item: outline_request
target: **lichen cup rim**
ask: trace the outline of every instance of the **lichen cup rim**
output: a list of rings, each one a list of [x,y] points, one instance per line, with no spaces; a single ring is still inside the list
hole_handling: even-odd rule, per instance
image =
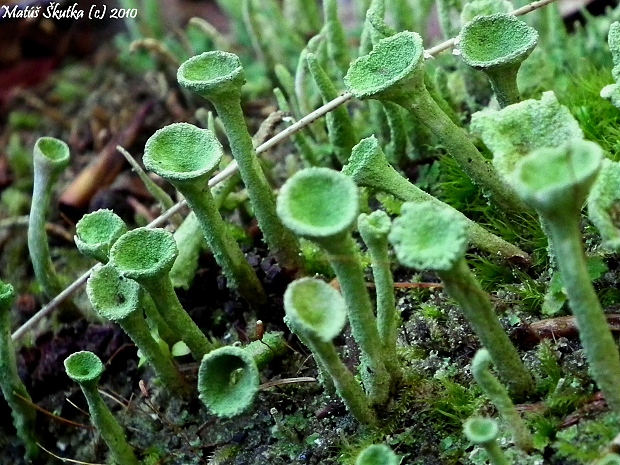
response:
[[[345,86],[357,99],[370,98],[387,91],[413,72],[424,62],[424,50],[421,36],[415,32],[403,31],[392,36],[382,39],[375,45],[370,53],[358,58],[352,62],[344,78]],[[397,57],[393,60],[386,60],[386,53],[401,53],[405,52],[404,56]],[[380,76],[380,82],[374,81],[372,73],[378,72],[392,74]],[[368,65],[373,65],[369,71]]]
[[[123,277],[120,273],[113,265],[107,264],[107,265],[96,267],[87,281],[86,290],[89,300],[97,312],[105,318],[111,321],[118,321],[122,320],[138,310],[140,301],[141,287],[136,281]]]
[[[232,53],[220,51],[209,51],[192,57],[182,63],[177,72],[177,79],[180,85],[205,97],[209,96],[213,97],[226,92],[239,90],[245,82],[245,77],[242,65],[238,56]]]
[[[425,202],[407,202],[402,205],[400,216],[393,221],[391,230],[388,237],[395,250],[399,262],[408,267],[423,270],[449,271],[464,255],[468,245],[467,222],[459,213],[446,207],[441,207],[427,201]]]
[[[98,356],[91,352],[87,351],[79,351],[68,356],[64,361],[65,370],[68,376],[73,380],[79,383],[88,383],[97,381],[101,376],[104,371],[104,365]]]
[[[351,178],[337,171],[327,168],[312,167],[299,171],[286,181],[280,190],[277,200],[277,212],[284,225],[300,236],[316,240],[329,239],[348,232],[354,225],[359,214],[359,203],[357,186]]]
[[[100,209],[93,212],[85,214],[76,225],[74,239],[77,247],[82,253],[87,254],[98,255],[100,250],[103,249],[118,239],[123,234],[128,230],[123,220],[110,209]]]
[[[325,342],[333,340],[343,329],[347,320],[346,304],[341,294],[333,287],[321,280],[313,278],[305,277],[294,281],[288,286],[284,294],[284,306],[288,317],[294,325],[309,331]]]
[[[558,212],[573,213],[567,210],[571,207],[580,208],[586,197],[601,167],[604,157],[602,148],[593,142],[579,139],[573,139],[558,147],[551,147],[541,148],[533,151],[518,162],[510,179],[511,183],[520,196],[528,203],[538,210],[551,213]],[[559,164],[555,169],[552,162]]]
[[[34,158],[46,162],[64,169],[69,162],[70,156],[70,149],[67,143],[59,139],[52,137],[40,137],[35,143],[33,153],[34,151]]]
[[[147,140],[144,151],[143,162],[146,168],[165,179],[172,181],[192,181],[200,177],[207,176],[216,169],[223,155],[223,148],[211,130],[199,128],[189,123],[173,123],[158,130]]]
[[[142,227],[130,231],[124,234],[115,242],[110,251],[110,263],[117,267],[122,275],[136,280],[147,279],[156,279],[162,276],[167,276],[178,254],[178,249],[172,234],[163,229],[157,228],[153,229]]]
[[[470,441],[480,444],[485,444],[494,441],[499,433],[499,428],[497,422],[490,418],[474,417],[468,419],[463,426],[464,432]]]
[[[496,13],[492,15],[480,15],[475,17],[463,27],[457,38],[458,48],[463,61],[474,68],[487,70],[497,67],[514,65],[523,61],[533,50],[537,44],[539,36],[537,31],[513,15],[505,13]],[[503,21],[507,25],[518,27],[523,36],[527,37],[527,41],[521,44],[518,49],[512,48],[510,52],[499,56],[483,58],[473,56],[474,49],[470,48],[468,38],[471,33],[478,27],[488,30],[488,24],[499,21]],[[510,43],[514,45],[514,40]]]
[[[212,351],[204,356],[200,364],[198,375],[198,388],[200,400],[216,415],[224,417],[232,417],[242,413],[251,406],[258,392],[260,379],[259,372],[255,362],[250,353],[242,348],[233,346],[225,346]],[[235,382],[231,384],[231,376],[239,369],[243,370],[238,375]],[[235,398],[231,402],[231,397]]]

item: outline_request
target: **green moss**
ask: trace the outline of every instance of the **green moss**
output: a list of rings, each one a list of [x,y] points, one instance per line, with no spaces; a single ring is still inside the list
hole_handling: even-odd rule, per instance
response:
[[[578,122],[584,133],[585,138],[599,144],[604,151],[608,153],[610,158],[615,161],[620,161],[620,111],[609,102],[599,96],[600,89],[612,81],[609,69],[598,67],[588,62],[581,61],[580,66],[568,73],[566,85],[557,87],[557,93],[559,101],[568,108]]]
[[[615,438],[618,432],[618,423],[620,420],[620,415],[613,413],[607,413],[596,419],[583,419],[577,424],[569,427],[557,433],[557,439],[551,446],[556,452],[556,456],[559,460],[568,459],[582,463],[589,463],[599,458],[603,449]]]

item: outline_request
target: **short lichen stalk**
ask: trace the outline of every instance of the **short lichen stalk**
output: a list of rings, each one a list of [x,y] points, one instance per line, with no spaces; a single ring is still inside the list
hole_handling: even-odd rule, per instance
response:
[[[354,148],[348,164],[344,166],[342,172],[350,177],[360,186],[376,189],[390,194],[403,201],[416,202],[430,201],[437,205],[447,208],[452,208],[419,188],[402,176],[390,165],[376,138],[372,136],[361,140]],[[468,235],[471,242],[475,247],[493,254],[497,254],[505,258],[513,259],[517,258],[528,263],[530,259],[527,253],[490,232],[458,211],[453,209],[457,213],[465,220],[468,226]]]
[[[400,377],[400,369],[398,365],[398,358],[396,352],[396,345],[398,334],[396,307],[394,291],[394,282],[391,267],[391,262],[388,250],[388,236],[391,225],[391,221],[388,215],[382,211],[376,211],[368,215],[362,213],[358,219],[358,229],[363,240],[367,247],[371,257],[371,262],[376,292],[376,309],[377,327],[385,355],[385,363],[392,376],[393,382]]]
[[[511,181],[522,198],[533,206],[545,221],[555,248],[558,268],[562,276],[563,286],[578,326],[580,338],[594,379],[604,394],[606,402],[614,411],[620,411],[620,356],[603,311],[588,274],[580,230],[581,208],[599,172],[603,157],[602,149],[591,141],[573,140],[557,148],[535,150],[518,163]]]
[[[293,234],[285,228],[276,213],[275,202],[272,190],[263,172],[255,152],[242,112],[240,91],[245,79],[244,73],[239,58],[233,54],[222,52],[207,52],[187,60],[178,70],[178,82],[184,87],[195,92],[212,103],[216,110],[219,118],[224,125],[232,153],[238,165],[240,174],[248,192],[253,209],[267,245],[282,267],[295,272],[302,268],[298,244]]]
[[[399,262],[406,266],[417,269],[435,271],[441,279],[445,290],[457,303],[483,345],[489,352],[503,382],[507,384],[512,394],[518,398],[523,398],[533,392],[534,384],[532,377],[522,362],[518,353],[502,326],[492,306],[489,296],[482,289],[467,264],[464,256],[467,245],[466,223],[452,210],[438,207],[428,201],[420,204],[406,203],[402,206],[401,214],[393,223],[389,238],[395,249]]]
[[[133,341],[149,364],[151,364],[167,390],[176,395],[185,396],[189,391],[189,386],[181,376],[174,364],[170,355],[164,352],[153,337],[143,316],[143,299],[142,290],[139,284],[133,280],[122,277],[116,268],[108,264],[97,269],[92,273],[87,283],[87,294],[91,303],[100,315],[109,320],[117,323]]]
[[[30,459],[35,458],[39,452],[35,431],[36,411],[31,403],[31,399],[23,383],[18,375],[15,352],[11,337],[10,311],[15,298],[14,288],[10,285],[0,282],[0,387],[5,400],[10,407],[14,425],[18,436],[24,444],[26,451],[26,456]]]
[[[422,40],[418,34],[406,31],[382,40],[377,43],[370,54],[360,58],[352,63],[345,78],[345,83],[349,91],[359,99],[374,99],[391,101],[407,109],[417,123],[430,130],[437,140],[456,161],[464,172],[481,188],[489,193],[496,204],[511,211],[522,212],[529,209],[500,178],[489,163],[476,148],[465,131],[456,125],[441,109],[431,96],[424,84],[424,64]]]
[[[97,386],[99,379],[103,373],[104,367],[100,359],[91,352],[83,351],[72,354],[64,362],[65,370],[71,379],[79,384],[87,401],[92,422],[108,446],[113,459],[116,463],[126,465],[140,465],[131,446],[127,442],[124,431],[105,404],[98,391]]]
[[[63,290],[63,286],[51,260],[47,236],[45,228],[47,214],[51,201],[53,187],[60,175],[69,164],[69,147],[63,141],[50,137],[41,137],[35,144],[33,153],[34,167],[34,186],[29,220],[28,235],[28,247],[35,275],[45,296],[49,299],[53,298]],[[78,315],[79,311],[71,302],[65,301],[62,307],[72,315]]]
[[[308,168],[295,174],[282,186],[278,198],[278,212],[284,224],[300,236],[311,240],[319,245],[326,253],[329,261],[339,281],[348,309],[348,314],[353,336],[360,346],[362,366],[360,371],[364,386],[373,402],[380,404],[387,400],[390,381],[385,365],[383,351],[361,265],[351,231],[359,214],[358,195],[357,188],[351,179],[336,171],[325,168]]]
[[[169,275],[170,270],[177,255],[177,248],[174,239],[170,233],[161,229],[137,228],[123,235],[113,246],[110,255],[110,263],[117,268],[123,276],[138,281],[147,291],[151,296],[160,314],[169,327],[181,338],[189,348],[195,360],[200,361],[204,355],[212,350],[213,346],[187,313],[181,305],[174,291]]]
[[[294,333],[299,335],[304,344],[309,347],[319,366],[326,370],[333,382],[337,392],[349,410],[357,420],[363,423],[374,423],[376,419],[374,414],[370,408],[369,400],[352,374],[340,359],[332,341],[342,330],[346,322],[347,314],[346,305],[340,293],[324,282],[316,279],[308,278],[302,278],[290,284],[285,293],[284,304],[287,317],[285,321]]]
[[[515,444],[524,451],[529,452],[533,449],[533,439],[531,434],[525,423],[519,414],[506,389],[495,377],[490,370],[492,363],[491,358],[487,350],[483,348],[478,351],[473,359],[471,368],[474,378],[478,384],[493,403],[506,422],[512,434]]]
[[[221,266],[231,288],[236,289],[245,300],[256,305],[263,303],[266,299],[264,291],[254,270],[249,264],[240,248],[227,228],[216,206],[215,201],[207,185],[209,177],[219,164],[223,153],[222,147],[213,133],[207,129],[202,129],[186,123],[175,123],[158,130],[147,142],[143,159],[146,168],[154,172],[174,185],[183,195],[196,216],[206,240],[217,262]]]
[[[338,14],[338,0],[325,0],[323,3],[324,25],[323,27],[327,41],[327,46],[329,55],[339,73],[345,74],[350,61],[350,56],[346,37],[346,33],[340,20]]]

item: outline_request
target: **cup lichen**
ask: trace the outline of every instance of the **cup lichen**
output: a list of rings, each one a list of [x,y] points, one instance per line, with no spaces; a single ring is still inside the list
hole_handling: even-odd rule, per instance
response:
[[[110,263],[117,268],[122,275],[139,282],[150,294],[160,314],[169,327],[187,344],[195,360],[201,360],[213,347],[206,337],[183,308],[180,303],[174,291],[169,275],[170,270],[177,255],[177,247],[172,234],[162,229],[137,228],[126,233],[117,240],[110,252]]]
[[[122,276],[116,268],[109,264],[98,268],[93,272],[88,280],[86,289],[89,300],[97,312],[106,319],[117,323],[134,342],[144,357],[153,367],[157,375],[169,391],[177,395],[186,396],[190,388],[178,371],[169,353],[164,352],[152,335],[143,316],[142,289],[137,282]]]
[[[342,173],[326,168],[314,168],[303,169],[294,175],[281,187],[277,202],[277,211],[284,224],[298,235],[317,243],[326,253],[329,261],[337,276],[348,307],[348,313],[353,336],[359,345],[362,353],[362,378],[364,386],[374,402],[381,403],[387,400],[390,382],[384,361],[384,357],[368,291],[365,285],[364,275],[351,232],[359,214],[359,204],[357,188],[354,182]]]
[[[84,215],[76,225],[76,232],[74,238],[75,244],[82,254],[104,263],[108,262],[110,249],[116,240],[123,234],[127,232],[127,228],[123,220],[111,210],[107,209],[101,209],[94,212]]]
[[[374,423],[376,419],[374,414],[370,408],[370,401],[352,374],[346,367],[339,357],[332,341],[343,329],[347,318],[347,308],[344,300],[338,291],[324,282],[313,278],[302,278],[291,283],[286,290],[284,297],[284,305],[286,313],[286,322],[294,333],[298,335],[301,341],[310,348],[317,362],[318,366],[325,370],[333,382],[337,392],[351,413],[362,423]]]
[[[181,193],[196,216],[204,236],[217,262],[221,266],[231,288],[237,289],[240,295],[247,301],[254,304],[262,304],[266,298],[261,283],[225,224],[216,206],[215,201],[209,189],[205,188],[209,178],[220,162],[223,152],[221,145],[213,133],[207,129],[202,129],[187,123],[174,123],[159,130],[147,140],[143,159],[145,167],[170,182]]]
[[[520,101],[520,95],[517,85],[517,73],[522,63],[532,52],[538,41],[538,35],[537,31],[513,15],[506,13],[496,13],[491,15],[478,16],[464,26],[456,40],[461,57],[466,64],[485,73],[489,80],[499,103],[502,108]]]
[[[213,51],[194,56],[183,63],[178,70],[177,78],[180,85],[198,94],[212,103],[226,131],[232,154],[238,165],[240,174],[248,192],[253,209],[269,249],[284,268],[294,271],[301,270],[302,264],[299,255],[299,246],[293,234],[283,226],[276,213],[274,196],[256,155],[252,140],[245,123],[241,105],[241,88],[245,82],[245,74],[239,58],[235,54],[219,51]]]
[[[488,294],[484,292],[469,268],[464,257],[468,242],[465,221],[453,210],[438,207],[430,202],[403,204],[400,216],[393,221],[389,239],[395,249],[398,260],[405,266],[421,270],[434,270],[440,277],[447,292],[457,303],[483,345],[489,352],[503,382],[507,384],[512,394],[522,399],[533,391],[534,385],[532,377],[523,364],[517,351],[504,330],[493,308]]]
[[[65,371],[70,378],[79,384],[87,401],[91,420],[106,443],[115,462],[124,465],[140,465],[132,448],[128,443],[124,431],[105,404],[97,388],[99,379],[104,371],[104,366],[100,359],[93,352],[81,351],[73,354],[66,358],[64,362]]]
[[[378,42],[369,54],[359,58],[352,63],[344,79],[347,89],[358,99],[374,99],[391,101],[405,108],[411,115],[417,124],[428,129],[471,179],[484,190],[488,191],[497,204],[511,211],[527,211],[528,209],[502,180],[474,145],[465,131],[454,123],[439,106],[431,96],[425,85],[424,51],[420,35],[414,32],[404,31]]]
[[[610,407],[616,411],[620,410],[620,356],[602,308],[588,274],[580,229],[581,209],[601,167],[603,156],[602,148],[590,141],[572,140],[559,147],[538,149],[522,159],[516,166],[511,182],[520,196],[534,208],[545,222],[555,249],[558,267],[569,304],[575,316],[580,338],[594,379],[602,390]]]

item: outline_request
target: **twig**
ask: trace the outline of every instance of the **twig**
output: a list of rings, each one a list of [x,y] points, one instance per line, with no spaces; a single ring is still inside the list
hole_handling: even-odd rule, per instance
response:
[[[347,92],[318,108],[271,138],[256,148],[256,154],[263,153],[323,116],[332,110],[352,99],[354,94]],[[12,334],[12,340],[15,341],[25,334],[27,330],[51,312],[62,302],[83,285],[93,271],[94,267],[82,275],[68,287],[28,320]],[[164,223],[171,217],[180,211],[187,204],[183,199],[146,226],[152,228],[157,227]],[[234,159],[226,168],[209,180],[208,186],[213,187],[236,173],[238,168]],[[516,10],[512,14],[516,16],[520,16],[546,5],[556,0],[539,0]],[[433,56],[453,46],[455,39],[450,39],[424,52],[426,56]]]
[[[62,457],[55,454],[50,451],[42,446],[39,442],[37,445],[44,451],[53,457],[63,462],[67,462],[85,465],[104,465],[106,464],[102,464],[86,462],[71,459]]]
[[[296,377],[294,378],[290,378],[278,380],[271,381],[261,384],[259,387],[260,390],[264,390],[272,387],[289,384],[293,384],[309,382],[312,383],[317,382],[317,379],[312,377]]]
[[[47,416],[53,419],[63,423],[82,428],[91,430],[95,430],[95,426],[87,425],[69,420],[54,414],[34,403],[25,398],[18,394],[17,392],[12,393],[17,396],[21,400],[26,403],[30,405],[35,409],[41,412]]]

